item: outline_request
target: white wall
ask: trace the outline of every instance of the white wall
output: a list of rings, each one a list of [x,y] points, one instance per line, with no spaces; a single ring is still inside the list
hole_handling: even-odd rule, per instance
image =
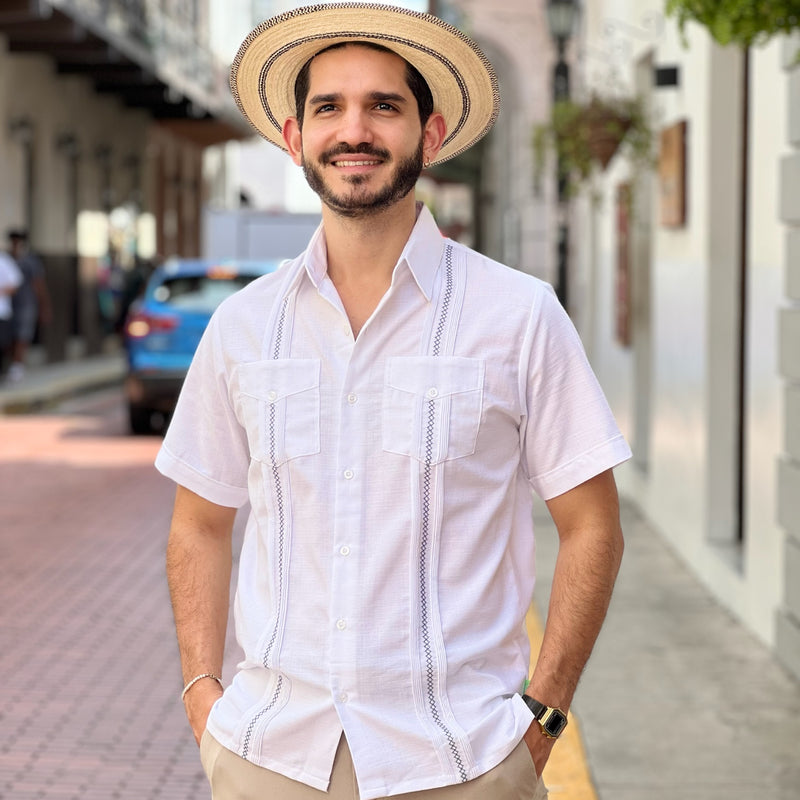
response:
[[[610,0],[586,5],[584,67],[586,87],[600,87],[610,64],[624,83],[633,86],[635,61],[650,49],[656,65],[680,65],[680,87],[651,90],[657,128],[688,119],[687,224],[681,229],[666,229],[658,223],[658,197],[653,196],[650,305],[652,410],[647,468],[631,463],[617,471],[621,490],[634,498],[672,546],[725,605],[765,641],[774,643],[773,616],[782,596],[783,536],[776,522],[776,459],[781,450],[781,389],[777,371],[776,317],[783,291],[784,231],[779,223],[777,171],[786,131],[786,88],[778,43],[752,52],[748,287],[745,497],[745,541],[742,549],[731,543],[734,527],[736,376],[738,221],[739,161],[737,127],[741,59],[736,50],[717,48],[701,28],[690,25],[686,49],[670,20],[650,24],[661,5]],[[576,260],[577,282],[595,287],[593,309],[582,307],[577,315],[582,334],[590,343],[595,366],[626,436],[635,437],[635,352],[615,343],[613,331],[615,248],[614,189],[629,173],[627,165],[617,157],[599,181],[602,199],[596,210],[584,202],[575,210],[583,248]],[[583,292],[584,303],[592,303],[592,294]]]

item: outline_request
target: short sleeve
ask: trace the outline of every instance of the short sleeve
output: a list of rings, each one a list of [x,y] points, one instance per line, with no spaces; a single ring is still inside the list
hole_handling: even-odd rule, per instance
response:
[[[212,318],[201,340],[185,380],[171,421],[155,463],[161,473],[211,502],[230,507],[242,507],[248,499],[247,477],[250,460],[246,434],[233,409],[228,389],[228,367],[224,345],[220,317],[217,312]]]
[[[520,371],[522,401],[527,414],[521,427],[523,467],[534,490],[545,500],[555,497],[630,458],[631,452],[617,425],[601,388],[586,357],[581,341],[571,321],[549,287],[539,294],[532,310]]]

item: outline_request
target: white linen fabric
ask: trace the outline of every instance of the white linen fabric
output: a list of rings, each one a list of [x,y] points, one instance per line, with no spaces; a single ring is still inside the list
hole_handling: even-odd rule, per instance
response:
[[[496,766],[514,749],[532,720],[519,694],[528,671],[529,645],[523,622],[534,587],[535,560],[531,488],[548,500],[630,457],[572,325],[547,284],[496,263],[441,236],[429,211],[423,207],[386,293],[356,339],[327,271],[324,231],[318,230],[304,254],[234,295],[217,310],[200,345],[157,460],[160,471],[216,504],[237,507],[251,505],[240,561],[235,613],[237,636],[245,655],[237,674],[212,711],[207,728],[222,745],[254,763],[324,791],[342,730],[349,744],[363,800],[468,781]]]

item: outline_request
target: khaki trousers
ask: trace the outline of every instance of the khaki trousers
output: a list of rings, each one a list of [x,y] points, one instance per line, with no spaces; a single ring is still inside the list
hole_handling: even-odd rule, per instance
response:
[[[211,786],[213,800],[360,800],[351,754],[343,735],[340,740],[335,757],[328,793],[323,792],[251,763],[223,747],[206,730],[201,741],[201,760]],[[488,772],[468,782],[439,788],[395,795],[390,800],[547,800],[548,794],[543,781],[538,779],[526,744],[522,741],[505,760]]]

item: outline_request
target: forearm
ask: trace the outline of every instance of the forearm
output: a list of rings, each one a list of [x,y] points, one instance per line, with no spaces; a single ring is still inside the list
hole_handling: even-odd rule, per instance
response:
[[[203,672],[221,672],[228,613],[231,566],[231,536],[204,527],[197,521],[176,515],[171,526],[167,552],[167,575],[181,659],[184,682]]]
[[[624,545],[619,519],[619,502],[613,474],[609,469],[561,496],[551,500],[547,504],[557,528],[560,541],[543,641],[529,691],[538,701],[567,710],[570,704],[581,674],[590,655],[606,614],[621,561]]]
[[[172,527],[167,552],[167,574],[181,660],[184,683],[201,672],[212,672],[219,675],[221,671],[228,612],[231,563],[230,544],[212,534]]]
[[[210,673],[221,677],[228,614],[231,568],[231,532],[236,510],[211,505],[179,486],[167,549],[167,575],[180,654],[184,685],[198,675]],[[201,680],[190,689],[185,698],[187,714],[197,739],[204,728],[208,711],[219,693],[219,686],[213,680]]]
[[[576,532],[562,539],[555,568],[546,625],[541,648],[528,693],[546,704],[566,710],[570,705],[580,677],[590,655],[605,618],[622,555],[623,545],[622,536],[618,526],[611,525],[605,530]]]

